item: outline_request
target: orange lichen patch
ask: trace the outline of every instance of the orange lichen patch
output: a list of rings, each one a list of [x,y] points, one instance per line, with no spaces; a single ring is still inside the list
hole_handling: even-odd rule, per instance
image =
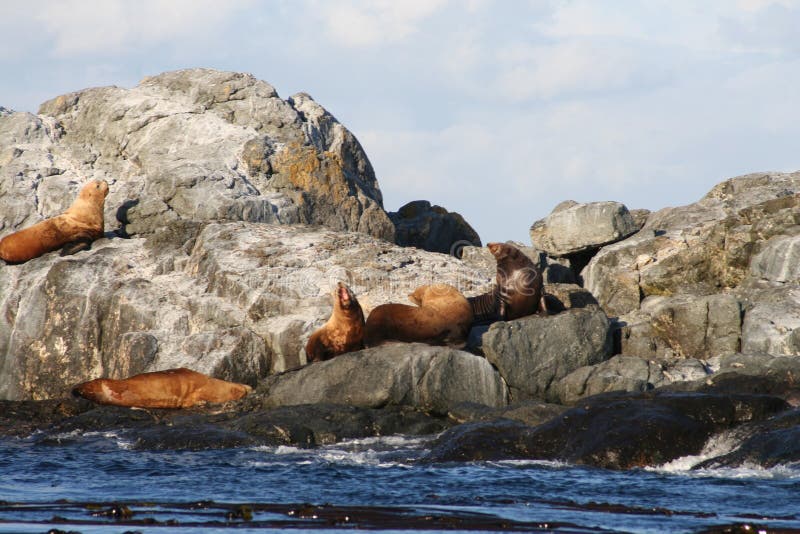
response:
[[[291,143],[286,149],[275,157],[275,171],[285,177],[296,188],[305,191],[330,198],[335,202],[342,202],[350,195],[343,169],[342,162],[338,155],[331,152],[325,152],[320,156],[313,147],[300,145],[299,143]]]

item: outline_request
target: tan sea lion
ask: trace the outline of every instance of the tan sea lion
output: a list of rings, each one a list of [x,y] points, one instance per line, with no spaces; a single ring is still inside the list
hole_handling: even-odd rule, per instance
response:
[[[126,379],[96,379],[77,385],[72,391],[73,395],[83,397],[96,403],[130,407],[151,408],[187,408],[203,403],[219,403],[242,398],[253,389],[247,385],[221,380],[184,368],[173,369],[139,374]]]
[[[108,191],[108,183],[103,180],[93,180],[84,185],[73,204],[62,214],[37,223],[29,227],[4,237],[0,242],[0,258],[9,263],[19,263],[27,261],[64,246],[63,254],[71,254],[88,247],[92,241],[102,236],[104,231],[104,204]]]
[[[505,243],[489,243],[487,247],[497,261],[496,285],[491,291],[480,296],[468,298],[474,314],[476,323],[489,323],[500,320],[506,321],[530,315],[539,312],[546,314],[547,310],[544,297],[543,276],[532,260],[516,247]]]
[[[464,343],[473,319],[473,312],[468,301],[455,287],[445,284],[423,285],[409,295],[409,299],[418,306],[413,306],[396,303],[383,304],[372,310],[367,319],[365,327],[365,345],[375,346],[387,341],[423,342],[431,344],[440,344],[459,345]]]
[[[332,293],[333,301],[333,310],[330,318],[323,326],[312,334],[305,347],[308,363],[327,360],[344,353],[362,349],[364,346],[363,342],[365,321],[362,309],[353,292],[344,283],[339,282],[336,290]]]

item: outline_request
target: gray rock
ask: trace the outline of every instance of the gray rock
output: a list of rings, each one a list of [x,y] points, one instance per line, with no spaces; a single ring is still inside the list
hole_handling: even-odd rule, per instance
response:
[[[572,309],[554,316],[532,316],[512,321],[494,323],[483,336],[482,348],[487,360],[496,366],[504,380],[508,383],[513,400],[539,399],[551,402],[559,400],[550,389],[552,384],[578,368],[598,363],[611,357],[610,322],[603,312],[594,306],[580,309]]]
[[[636,224],[625,205],[617,202],[594,202],[583,204],[560,205],[547,217],[534,223],[530,230],[531,239],[535,247],[545,251],[552,256],[563,256],[594,249],[623,239],[638,231],[640,226]]]
[[[749,353],[765,353],[775,355],[800,355],[800,286],[795,286],[767,289],[751,294],[752,303],[746,311],[742,327],[742,352]]]
[[[420,200],[407,203],[396,212],[390,212],[389,217],[394,224],[396,230],[395,241],[402,246],[411,246],[434,252],[446,253],[458,257],[462,257],[462,250],[465,246],[474,247],[481,247],[481,241],[479,235],[464,219],[461,215],[455,212],[450,212],[425,200]]]
[[[694,204],[677,208],[667,208],[651,214],[642,230],[623,241],[603,247],[581,272],[585,287],[591,291],[609,315],[620,316],[638,309],[642,298],[653,295],[670,296],[682,294],[709,295],[740,286],[749,275],[751,262],[770,237],[797,233],[800,216],[800,173],[773,173],[750,175],[733,178],[715,186],[704,198]]]
[[[270,85],[247,74],[193,68],[146,78],[132,90],[115,87],[94,88],[60,96],[41,105],[38,116],[19,112],[0,117],[0,232],[6,233],[56,214],[70,204],[82,181],[98,177],[108,181],[111,189],[106,201],[106,228],[113,229],[120,224],[127,235],[146,234],[176,220],[203,221],[239,220],[257,222],[323,224],[335,229],[362,232],[393,241],[394,227],[382,207],[382,199],[372,167],[355,137],[304,93],[283,101]]]
[[[90,249],[69,257],[48,254],[21,265],[0,266],[0,398],[15,400],[52,398],[66,395],[75,383],[98,377],[122,378],[137,373],[184,366],[217,377],[255,385],[263,376],[305,364],[304,345],[311,332],[325,322],[331,313],[330,289],[339,279],[347,282],[356,292],[365,312],[384,302],[404,302],[416,286],[434,282],[451,283],[465,292],[486,292],[491,280],[451,256],[399,247],[361,233],[346,233],[318,228],[238,222],[205,224],[176,222],[144,238],[97,240]]]
[[[631,356],[616,356],[597,365],[581,367],[559,380],[553,387],[553,393],[562,404],[571,404],[584,397],[614,391],[641,392],[646,391],[655,387],[654,383],[661,381],[661,366],[654,362]]]
[[[697,359],[685,359],[669,362],[658,362],[633,356],[625,356],[619,355],[596,365],[579,368],[556,383],[552,388],[556,397],[564,404],[573,404],[584,398],[603,393],[614,392],[644,392],[670,384],[706,379],[711,372],[708,365]]]
[[[787,236],[781,235],[769,240],[758,255],[754,256],[750,266],[750,271],[753,277],[764,280],[783,283],[790,282],[800,282],[800,235]]]
[[[654,359],[694,358],[705,359],[739,351],[741,343],[742,306],[734,295],[722,295],[706,296],[683,295],[672,297],[648,297],[642,303],[640,311],[629,314],[620,318],[621,330],[621,354]]]
[[[265,394],[269,405],[280,406],[327,402],[374,408],[390,405],[407,405],[444,415],[461,402],[471,402],[493,407],[505,406],[508,401],[507,389],[500,376],[485,359],[468,353],[444,347],[435,347],[422,344],[393,343],[379,347],[342,355],[327,361],[310,365],[301,369],[268,378],[259,388],[259,392]]]

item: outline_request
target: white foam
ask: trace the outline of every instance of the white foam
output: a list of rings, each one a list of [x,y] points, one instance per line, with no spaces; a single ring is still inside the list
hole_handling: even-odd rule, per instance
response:
[[[411,467],[406,461],[404,452],[411,454],[420,450],[425,443],[429,441],[431,437],[411,437],[396,435],[347,440],[333,444],[311,449],[306,449],[290,446],[279,446],[275,447],[259,446],[251,449],[278,457],[292,457],[305,458],[300,465],[322,462],[346,465],[372,466],[379,467]],[[251,462],[254,467],[261,465],[276,465],[275,461],[270,462]]]
[[[677,473],[688,472],[695,466],[707,460],[727,454],[737,448],[741,442],[741,436],[733,431],[727,431],[711,437],[698,455],[689,455],[675,459],[660,466],[647,468],[645,469],[660,472]]]

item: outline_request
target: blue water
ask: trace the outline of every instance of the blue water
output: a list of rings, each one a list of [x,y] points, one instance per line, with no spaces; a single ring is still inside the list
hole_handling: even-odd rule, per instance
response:
[[[269,521],[280,520],[285,528],[352,532],[351,525],[318,525],[311,521],[291,523],[297,515],[280,506],[277,511],[260,511],[254,505],[252,519],[228,519],[220,505],[259,503],[289,505],[308,504],[375,509],[386,507],[401,518],[409,507],[420,514],[468,517],[459,529],[468,530],[470,513],[516,521],[570,525],[565,531],[692,532],[718,525],[745,523],[761,527],[800,529],[800,468],[780,467],[768,470],[758,468],[691,472],[678,462],[662,468],[621,472],[543,462],[492,462],[432,465],[418,462],[428,444],[427,439],[394,437],[359,440],[311,450],[288,447],[262,447],[206,451],[134,451],[121,432],[62,436],[58,442],[38,440],[36,436],[24,439],[0,438],[0,502],[0,532],[45,532],[52,528],[85,532],[266,532],[279,530]],[[116,502],[129,506],[136,519],[150,518],[160,524],[128,526],[111,517],[92,515],[92,511],[110,509]],[[214,501],[203,505],[187,506],[202,501]],[[99,503],[87,509],[86,502]]]

